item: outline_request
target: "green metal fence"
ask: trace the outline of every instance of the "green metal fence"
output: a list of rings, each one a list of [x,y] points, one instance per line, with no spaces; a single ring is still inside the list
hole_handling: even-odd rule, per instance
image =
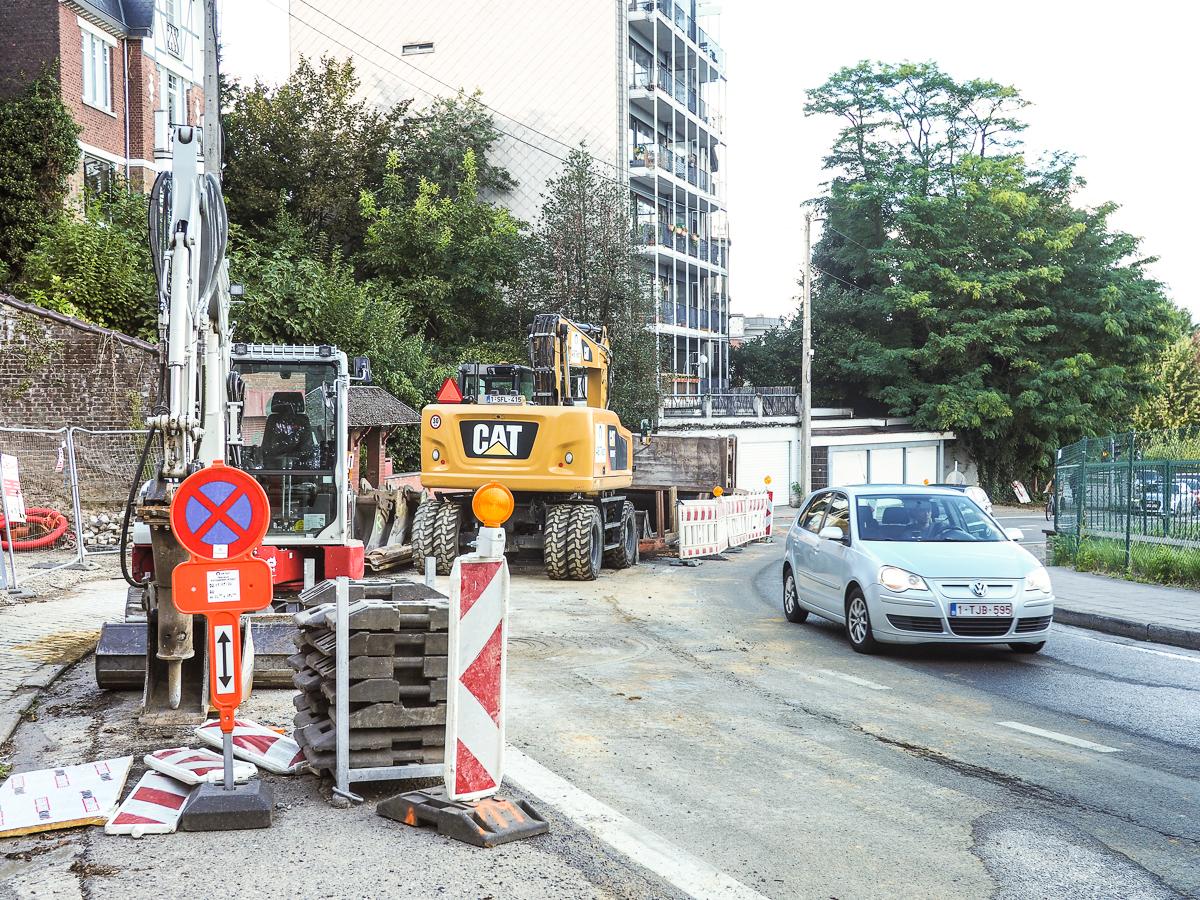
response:
[[[1054,552],[1056,562],[1072,562],[1080,568],[1127,573],[1166,583],[1200,584],[1200,427],[1172,431],[1140,432],[1087,438],[1058,451],[1053,492],[1055,533]]]

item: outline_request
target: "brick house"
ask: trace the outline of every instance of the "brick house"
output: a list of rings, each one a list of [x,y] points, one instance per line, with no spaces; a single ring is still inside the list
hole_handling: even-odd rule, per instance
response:
[[[133,184],[148,189],[158,171],[154,160],[155,112],[162,109],[171,124],[199,124],[203,108],[203,5],[201,0],[0,0],[0,93],[12,94],[47,66],[59,76],[63,100],[82,129],[79,139],[81,155],[79,169],[72,180],[74,188],[103,189],[119,173]]]

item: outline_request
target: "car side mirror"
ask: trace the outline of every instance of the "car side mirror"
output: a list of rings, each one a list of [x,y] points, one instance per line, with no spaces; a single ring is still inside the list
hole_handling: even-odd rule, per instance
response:
[[[824,539],[840,542],[846,542],[846,536],[841,528],[834,526],[826,526],[819,531],[818,537]]]
[[[1024,534],[1022,530],[1018,528],[1007,528],[1004,532],[1008,539],[1015,542],[1021,542],[1024,538]]]
[[[358,381],[370,386],[373,382],[371,367],[369,358],[365,356],[357,356],[352,359],[353,371],[352,380]]]

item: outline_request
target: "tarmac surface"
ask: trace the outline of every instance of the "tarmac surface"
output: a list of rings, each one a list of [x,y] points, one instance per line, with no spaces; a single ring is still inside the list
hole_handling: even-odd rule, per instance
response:
[[[150,836],[135,840],[88,828],[0,841],[0,897],[223,893],[245,897],[678,897],[970,897],[1155,898],[1200,894],[1200,653],[1056,625],[1046,649],[1034,657],[997,648],[910,647],[867,658],[852,652],[838,627],[813,617],[803,626],[786,623],[779,604],[780,544],[756,546],[692,569],[656,562],[585,584],[550,582],[534,566],[514,566],[509,667],[509,772],[505,790],[527,799],[552,820],[551,835],[484,852],[375,816],[373,803],[399,789],[378,787],[361,808],[334,810],[315,776],[271,777],[277,800],[276,824],[268,831]],[[100,692],[86,659],[47,689],[0,755],[19,770],[135,753],[178,745],[188,733],[136,727],[137,695]],[[289,691],[261,691],[243,711],[264,724],[286,727],[292,715]]]

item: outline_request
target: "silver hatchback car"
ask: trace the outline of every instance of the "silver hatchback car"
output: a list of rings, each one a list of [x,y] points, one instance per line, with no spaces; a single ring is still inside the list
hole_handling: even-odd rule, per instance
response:
[[[847,636],[855,651],[872,653],[880,643],[1008,643],[1014,651],[1033,653],[1043,648],[1053,617],[1054,599],[1048,571],[1017,542],[1022,536],[1018,530],[1005,531],[969,497],[954,489],[917,486],[865,485],[827,489],[811,494],[788,534],[783,569],[783,606],[788,621],[801,624],[812,613],[845,625]]]

